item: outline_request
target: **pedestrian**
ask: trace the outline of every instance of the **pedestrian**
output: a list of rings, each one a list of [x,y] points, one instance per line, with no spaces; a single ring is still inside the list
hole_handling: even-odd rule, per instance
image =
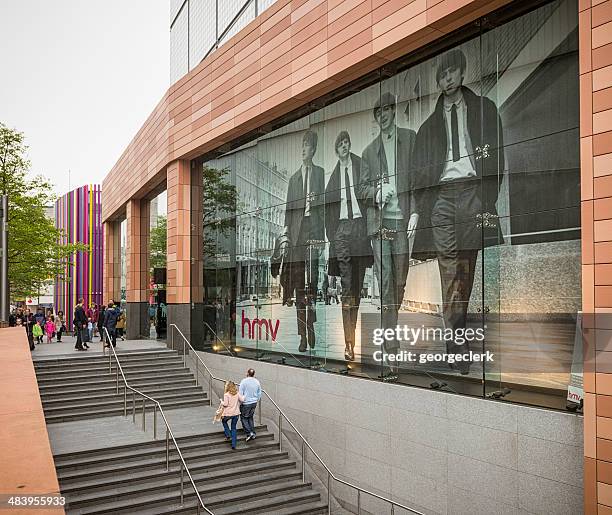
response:
[[[55,331],[55,324],[51,316],[48,316],[44,326],[46,337],[46,343],[50,344],[54,335]]]
[[[62,334],[65,330],[65,328],[63,318],[63,312],[59,311],[56,316],[55,319],[55,327],[56,339],[58,343],[61,342]]]
[[[108,332],[111,342],[107,341],[104,347],[106,348],[109,347],[112,342],[112,347],[116,347],[116,326],[120,313],[119,307],[115,305],[113,300],[109,301],[109,302],[105,311],[104,320],[104,327]]]
[[[102,303],[99,307],[98,312],[97,324],[99,336],[100,338],[100,342],[104,342],[104,333],[103,329],[104,325],[105,309],[105,307]]]
[[[92,306],[92,329],[91,340],[93,343],[93,338],[96,336],[98,323],[99,312],[99,308],[97,304],[93,303]]]
[[[75,349],[81,351],[87,350],[89,348],[83,337],[87,331],[87,319],[84,307],[84,299],[80,298],[75,308],[74,315],[74,326],[76,334],[76,338]]]
[[[222,404],[224,408],[223,413],[222,422],[226,441],[230,441],[232,450],[236,450],[237,432],[236,428],[240,411],[240,403],[244,401],[244,397],[240,393],[235,383],[231,381],[228,381],[225,386]],[[230,427],[228,427],[228,422],[230,423]]]
[[[120,314],[117,321],[116,328],[117,332],[117,336],[123,341],[125,340],[124,333],[126,325],[126,317],[125,312],[124,310],[120,310]]]
[[[240,382],[239,391],[240,395],[244,397],[243,402],[240,407],[241,421],[244,430],[247,435],[246,442],[256,438],[254,422],[254,416],[257,405],[261,397],[261,387],[260,383],[255,377],[255,369],[249,368],[244,379]]]
[[[40,344],[42,343],[43,331],[42,325],[38,322],[35,321],[34,323],[32,332],[33,336],[36,340],[36,344]]]
[[[34,320],[32,315],[28,310],[24,317],[24,324],[29,344],[30,350],[34,350],[35,346],[33,334],[33,330]]]

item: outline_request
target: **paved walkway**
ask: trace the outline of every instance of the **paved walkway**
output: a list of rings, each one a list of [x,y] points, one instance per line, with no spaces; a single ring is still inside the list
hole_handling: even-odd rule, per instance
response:
[[[142,431],[142,411],[137,411],[136,422],[132,423],[132,415],[129,409],[128,417],[116,416],[52,424],[47,425],[53,454],[82,451],[127,444],[145,442],[153,440],[153,413],[146,413],[146,431]],[[221,423],[212,424],[212,420],[215,409],[208,406],[198,406],[164,411],[175,437],[222,431]],[[157,419],[157,439],[162,440],[165,436],[165,426],[161,417],[158,412]]]

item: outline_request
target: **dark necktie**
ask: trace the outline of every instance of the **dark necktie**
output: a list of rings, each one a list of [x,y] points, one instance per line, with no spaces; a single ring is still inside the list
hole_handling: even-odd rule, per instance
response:
[[[305,169],[304,178],[304,197],[306,200],[306,204],[308,201],[308,189],[309,173],[309,169],[308,165]]]
[[[460,157],[459,146],[458,123],[457,108],[454,103],[451,108],[451,130],[452,148],[453,162],[459,161]]]
[[[348,219],[352,221],[353,217],[352,200],[350,190],[350,181],[348,171],[348,167],[345,167],[345,187],[347,207]]]

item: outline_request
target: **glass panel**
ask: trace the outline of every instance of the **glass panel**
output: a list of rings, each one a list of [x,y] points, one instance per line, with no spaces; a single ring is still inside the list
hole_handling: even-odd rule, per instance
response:
[[[533,391],[556,392],[558,398],[548,401],[557,407],[562,407],[569,379],[577,316],[581,304],[580,257],[580,201],[578,84],[577,19],[575,1],[560,1],[549,4],[483,34],[483,84],[487,98],[498,106],[503,147],[482,160],[484,166],[497,157],[499,195],[497,206],[500,217],[496,222],[500,230],[497,237],[490,240],[491,246],[485,250],[483,280],[484,301],[483,308],[486,314],[487,349],[495,355],[495,361],[486,371],[486,392],[489,396],[506,398],[520,402],[541,404],[542,400]]]
[[[148,302],[148,313],[150,325],[149,338],[165,338],[167,331],[166,317],[167,313],[166,302],[167,236],[167,195],[165,191],[149,202],[149,228],[150,236],[149,279],[150,292]]]
[[[216,0],[189,0],[189,62],[191,70],[198,65],[203,58],[215,43],[216,38],[215,31],[215,17],[210,14],[215,12]]]
[[[189,55],[188,50],[188,10],[186,5],[181,11],[170,30],[170,75],[171,83],[174,83],[189,71],[188,62]]]

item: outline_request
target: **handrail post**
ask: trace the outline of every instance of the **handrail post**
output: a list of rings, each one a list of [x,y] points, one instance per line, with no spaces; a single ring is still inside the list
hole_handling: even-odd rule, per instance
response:
[[[134,390],[132,393],[132,407],[133,423],[135,423],[136,419],[136,394]]]
[[[119,367],[117,364],[116,371],[116,393],[118,396],[119,392]]]
[[[127,417],[127,385],[124,385],[124,417]]]
[[[174,350],[174,328],[172,324],[171,327],[171,349]]]
[[[110,348],[109,349],[109,374],[112,373],[112,352]]]
[[[395,505],[392,501],[391,504],[391,515],[395,515]]]
[[[328,511],[328,515],[331,515],[331,476],[330,472],[328,472],[327,491],[327,497]]]
[[[143,397],[142,412],[143,413],[142,420],[142,427],[143,431],[146,431],[146,399],[147,398]]]
[[[198,386],[198,381],[199,365],[198,367],[199,360],[197,359],[195,359],[196,366],[195,381],[195,385]]]
[[[213,379],[211,374],[209,377],[209,401],[211,406],[212,406],[213,400],[213,392],[212,387]]]
[[[166,471],[170,470],[169,469],[169,429],[167,426],[166,433]]]
[[[360,515],[361,511],[361,497],[360,499],[361,490],[358,489],[357,492],[357,515]]]
[[[180,500],[181,507],[184,503],[184,486],[183,482],[184,474],[183,461],[181,460],[180,480],[181,480]]]
[[[186,366],[186,350],[185,341],[183,338],[183,365]]]
[[[158,405],[154,404],[153,425],[154,438],[156,441],[157,425],[157,406]]]
[[[279,451],[282,452],[282,415],[279,411],[279,421],[278,425],[279,429]]]
[[[305,442],[303,439],[302,444],[302,481],[305,482],[305,452],[306,446],[305,447]]]
[[[262,412],[261,403],[262,405],[261,398],[260,401],[258,403],[258,414],[259,424],[261,427],[262,423]]]

